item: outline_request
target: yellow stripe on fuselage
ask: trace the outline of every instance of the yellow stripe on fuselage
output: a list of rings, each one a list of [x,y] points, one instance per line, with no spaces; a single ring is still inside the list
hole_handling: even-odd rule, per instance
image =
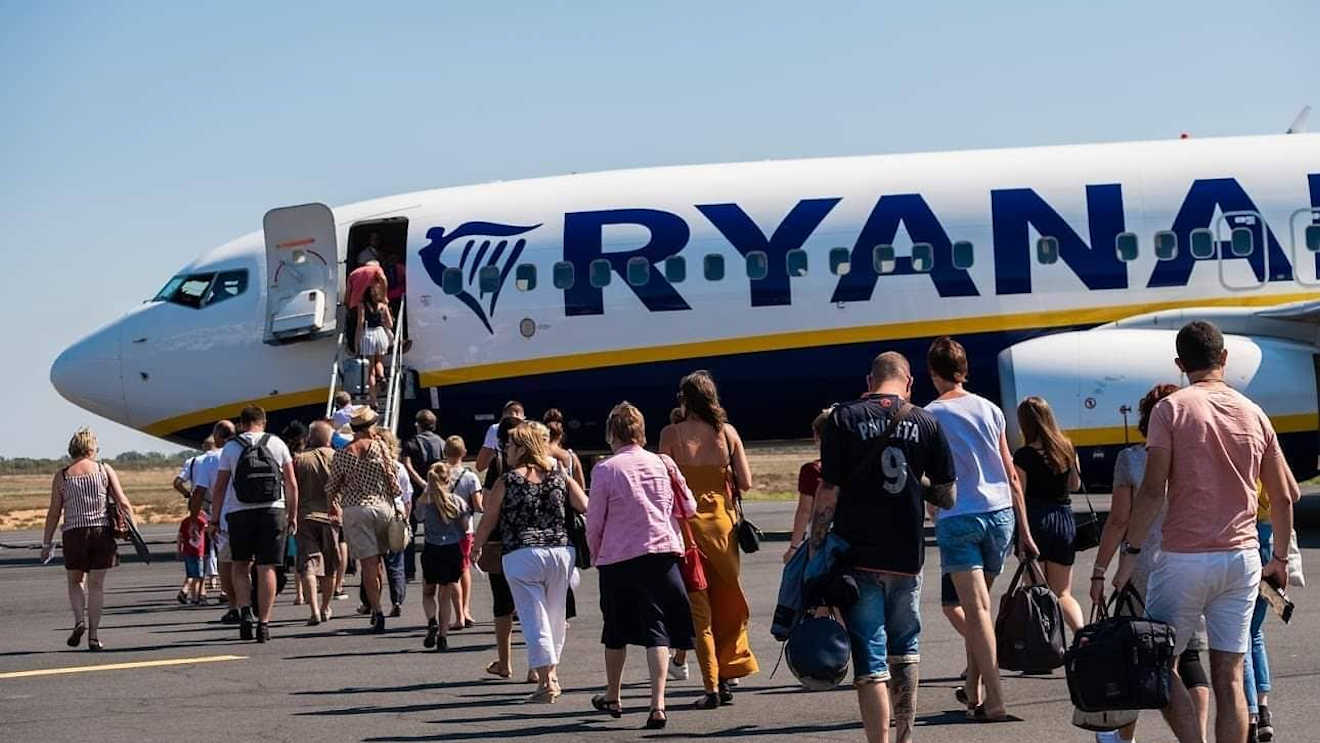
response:
[[[1066,430],[1066,434],[1075,445],[1081,447],[1120,444],[1125,442],[1125,429],[1121,426]],[[1315,432],[1320,425],[1320,413],[1310,413],[1284,414],[1270,417],[1277,434]],[[1135,425],[1127,429],[1127,442],[1138,443],[1145,440]]]
[[[421,387],[439,387],[523,376],[686,359],[937,336],[1053,328],[1080,325],[1097,325],[1150,312],[1200,306],[1267,306],[1314,299],[1318,292],[1187,299],[1113,306],[955,318],[793,332],[526,359],[420,372]],[[326,390],[314,389],[253,400],[236,402],[161,420],[144,428],[145,432],[162,437],[225,417],[234,417],[246,404],[259,403],[270,411],[325,402]],[[1104,443],[1123,443],[1122,428],[1093,430],[1118,432]]]

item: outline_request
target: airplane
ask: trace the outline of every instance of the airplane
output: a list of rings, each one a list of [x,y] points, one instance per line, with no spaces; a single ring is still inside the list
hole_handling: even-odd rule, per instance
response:
[[[933,399],[923,360],[930,340],[946,334],[961,339],[971,358],[970,388],[1002,404],[1009,420],[1022,396],[1043,395],[1079,448],[1088,483],[1106,484],[1117,450],[1139,440],[1133,408],[1155,382],[1185,383],[1174,366],[1174,333],[1187,318],[1214,319],[1228,333],[1229,381],[1255,399],[1273,420],[1297,477],[1316,475],[1320,347],[1320,134],[1290,134],[791,160],[620,170],[435,189],[335,207],[309,204],[268,211],[262,228],[203,253],[174,274],[156,296],[70,346],[53,363],[50,380],[62,396],[89,411],[170,441],[195,446],[214,422],[255,401],[271,412],[272,426],[324,416],[345,326],[345,278],[366,246],[403,258],[409,349],[403,356],[404,417],[423,406],[438,411],[442,430],[477,442],[508,399],[522,400],[531,414],[552,406],[565,410],[572,446],[603,447],[603,420],[612,405],[627,398],[646,413],[651,440],[670,414],[680,376],[702,367],[713,372],[732,420],[748,440],[804,439],[819,409],[860,395],[869,361],[879,350],[899,350],[914,363],[915,403]]]

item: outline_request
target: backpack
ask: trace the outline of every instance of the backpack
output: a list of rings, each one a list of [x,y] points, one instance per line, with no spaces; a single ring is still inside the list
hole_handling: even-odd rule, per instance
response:
[[[233,476],[234,492],[239,502],[247,504],[265,504],[277,502],[282,498],[283,479],[281,469],[267,447],[271,434],[265,434],[255,443],[251,443],[241,436],[237,439],[242,449],[238,457]]]
[[[1057,598],[1049,588],[1035,559],[1026,559],[1021,562],[1007,593],[1001,599],[1000,609],[995,625],[997,645],[998,665],[1000,669],[1029,672],[1047,672],[1063,665],[1067,646],[1064,634],[1064,618]],[[1023,576],[1029,570],[1032,579],[1028,585],[1020,585]]]
[[[1075,634],[1072,645],[1065,657],[1065,671],[1071,699],[1075,707],[1084,712],[1098,712],[1114,710],[1159,709],[1166,707],[1170,701],[1175,643],[1175,632],[1171,625],[1160,621],[1141,617],[1145,610],[1137,593],[1128,584],[1113,597],[1113,609],[1110,615],[1084,627]],[[1134,616],[1116,616],[1125,604]]]

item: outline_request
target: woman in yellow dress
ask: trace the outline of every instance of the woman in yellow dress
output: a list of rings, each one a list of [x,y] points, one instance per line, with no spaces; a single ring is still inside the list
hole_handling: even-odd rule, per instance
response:
[[[748,640],[749,607],[739,581],[740,562],[735,531],[737,517],[734,490],[745,491],[751,488],[751,472],[740,437],[720,405],[716,385],[709,372],[697,370],[680,381],[679,400],[682,419],[661,430],[659,449],[676,462],[697,502],[697,515],[690,521],[695,541],[705,556],[706,590],[690,592],[695,633],[695,649],[706,693],[695,705],[705,710],[733,702],[729,681],[753,674],[759,669]],[[681,657],[672,662],[681,669],[685,667]]]

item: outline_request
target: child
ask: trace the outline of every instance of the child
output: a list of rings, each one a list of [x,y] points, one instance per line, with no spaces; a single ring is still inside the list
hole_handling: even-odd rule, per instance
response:
[[[814,497],[819,486],[821,478],[821,461],[819,457],[802,465],[799,473],[798,486],[799,497],[794,517],[790,543],[782,558],[786,564],[805,539],[814,503]],[[822,430],[833,408],[826,408],[820,412],[812,422],[813,438],[818,455],[821,441]]]
[[[462,571],[460,580],[454,592],[454,621],[450,629],[458,630],[475,626],[470,609],[471,579],[471,556],[474,533],[470,514],[483,512],[481,481],[473,471],[463,466],[463,460],[467,453],[463,439],[457,435],[446,438],[443,453],[450,472],[450,492],[465,502],[470,513],[466,533],[459,543],[462,557]]]
[[[202,561],[205,554],[205,532],[207,525],[207,518],[200,510],[181,520],[177,541],[177,551],[184,561],[186,577],[183,590],[180,590],[178,597],[180,603],[190,602],[195,605],[205,604]]]
[[[452,493],[449,485],[453,472],[449,464],[437,461],[428,471],[426,488],[415,504],[417,514],[424,527],[424,544],[421,560],[424,581],[423,594],[423,606],[428,625],[423,647],[441,652],[448,649],[447,638],[453,593],[462,576],[462,555],[460,543],[466,535],[472,512],[466,502]]]

